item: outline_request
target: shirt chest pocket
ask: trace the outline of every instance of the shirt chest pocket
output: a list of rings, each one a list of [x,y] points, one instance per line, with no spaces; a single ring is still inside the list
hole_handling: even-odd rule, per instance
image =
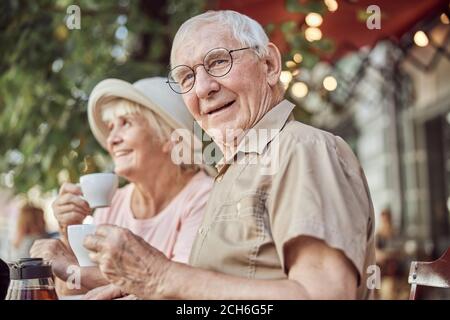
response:
[[[264,193],[252,193],[243,195],[235,201],[231,201],[222,205],[216,213],[215,217],[211,226],[212,232],[215,235],[223,242],[232,245],[237,245],[254,244],[262,241],[265,238],[267,219],[265,203],[266,197]]]

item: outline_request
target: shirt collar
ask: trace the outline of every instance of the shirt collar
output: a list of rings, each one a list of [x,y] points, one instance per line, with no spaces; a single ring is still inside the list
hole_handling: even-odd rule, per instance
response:
[[[245,153],[256,153],[260,154],[264,151],[266,147],[279,133],[289,118],[295,105],[287,100],[283,100],[268,112],[248,131],[239,144],[234,153],[225,158],[224,156],[217,164],[216,167],[219,172],[228,163],[240,152]]]

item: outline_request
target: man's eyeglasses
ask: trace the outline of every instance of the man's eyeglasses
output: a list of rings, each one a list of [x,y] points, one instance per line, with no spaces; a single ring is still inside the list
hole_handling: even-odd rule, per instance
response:
[[[225,48],[216,48],[209,51],[205,56],[202,64],[198,64],[191,67],[184,65],[179,65],[173,68],[169,73],[167,82],[173,91],[179,94],[183,94],[189,92],[194,86],[196,78],[196,68],[199,66],[203,66],[208,74],[214,77],[222,77],[229,73],[233,64],[233,58],[231,53],[252,48],[253,47],[246,47],[244,48],[229,50]]]

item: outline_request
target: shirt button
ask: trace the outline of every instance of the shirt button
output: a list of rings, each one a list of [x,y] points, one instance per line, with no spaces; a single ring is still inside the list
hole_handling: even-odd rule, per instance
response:
[[[236,206],[237,210],[237,214],[239,217],[240,214],[241,204],[239,201]]]
[[[198,232],[200,235],[204,235],[205,231],[205,228],[204,227],[200,227],[198,231]]]
[[[221,182],[223,175],[219,175],[216,179],[217,182]]]

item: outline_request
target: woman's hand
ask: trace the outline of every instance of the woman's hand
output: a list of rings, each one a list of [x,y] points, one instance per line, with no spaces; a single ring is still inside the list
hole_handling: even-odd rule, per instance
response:
[[[91,214],[92,210],[87,202],[81,197],[82,193],[81,189],[78,185],[69,183],[64,183],[61,187],[58,196],[52,205],[53,212],[59,224],[61,233],[66,237],[66,232],[67,226],[75,224],[81,224],[86,217]]]
[[[31,257],[36,258],[42,258],[52,264],[52,269],[55,275],[59,278],[65,281],[68,276],[67,271],[69,266],[74,265],[78,266],[76,258],[72,252],[60,240],[56,239],[42,239],[34,242],[30,252]]]
[[[111,225],[102,225],[97,227],[95,234],[86,237],[84,243],[85,247],[91,251],[90,256],[93,261],[97,263],[101,271],[110,282],[121,288],[121,291],[133,294],[142,299],[156,299],[161,298],[161,285],[168,269],[171,263],[162,253],[151,246],[141,238],[126,229]]]

